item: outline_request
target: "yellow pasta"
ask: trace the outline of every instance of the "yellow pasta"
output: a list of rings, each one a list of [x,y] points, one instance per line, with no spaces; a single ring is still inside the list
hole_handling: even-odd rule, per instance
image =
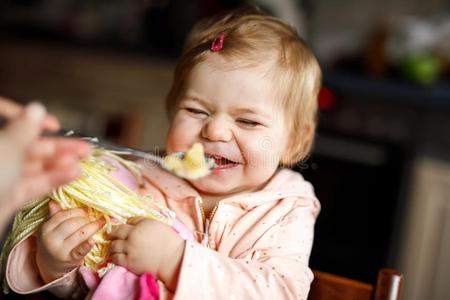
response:
[[[4,245],[1,255],[2,271],[4,271],[8,253],[19,241],[32,232],[36,231],[47,218],[48,214],[48,200],[56,200],[64,210],[79,207],[88,209],[88,214],[96,219],[105,218],[106,223],[102,230],[93,236],[95,244],[91,251],[87,254],[84,260],[84,265],[96,272],[108,259],[108,249],[110,242],[104,238],[106,233],[111,230],[112,225],[126,223],[129,218],[136,217],[144,217],[160,221],[170,225],[174,213],[154,202],[149,196],[144,197],[137,194],[111,175],[111,173],[115,168],[103,158],[109,157],[117,161],[131,172],[139,181],[142,177],[139,166],[133,162],[125,160],[111,152],[101,149],[94,149],[93,154],[81,162],[82,174],[81,178],[64,186],[57,188],[44,198],[36,200],[28,204],[16,214],[12,229]],[[4,279],[3,288],[6,293],[8,288]]]

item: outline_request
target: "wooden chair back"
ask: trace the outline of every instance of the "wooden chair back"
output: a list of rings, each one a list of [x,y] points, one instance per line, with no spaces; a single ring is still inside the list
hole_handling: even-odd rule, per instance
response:
[[[400,300],[403,283],[403,275],[399,272],[393,269],[381,269],[379,273],[376,285],[365,283],[351,279],[319,271],[314,271],[314,278],[308,298],[308,300]]]

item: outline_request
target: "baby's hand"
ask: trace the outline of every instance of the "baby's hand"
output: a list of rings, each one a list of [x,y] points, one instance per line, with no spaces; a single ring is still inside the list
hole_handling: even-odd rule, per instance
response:
[[[81,208],[65,210],[63,211],[55,201],[49,201],[49,211],[50,219],[43,224],[37,235],[37,250],[36,259],[39,270],[44,282],[48,283],[60,277],[69,272],[76,267],[80,266],[84,257],[91,249],[95,243],[89,238],[102,228],[104,221],[96,221],[89,218],[87,212]]]
[[[148,219],[139,219],[129,224],[117,226],[110,234],[109,237],[112,241],[110,248],[111,259],[115,264],[123,266],[127,268],[136,274],[141,274],[147,272],[155,273],[157,277],[163,281],[169,289],[175,290],[176,282],[179,268],[183,256],[185,241],[176,234],[174,230],[164,223]]]

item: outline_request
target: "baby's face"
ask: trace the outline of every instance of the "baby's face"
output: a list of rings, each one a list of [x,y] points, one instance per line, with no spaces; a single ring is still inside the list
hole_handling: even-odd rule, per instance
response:
[[[274,87],[268,79],[264,78],[262,71],[254,68],[228,69],[222,58],[216,55],[211,55],[206,60],[195,67],[188,78],[175,112],[171,127],[168,134],[166,146],[169,153],[176,151],[185,151],[194,143],[199,142],[203,144],[206,154],[215,158],[218,165],[209,176],[190,181],[200,192],[217,195],[223,195],[254,190],[263,184],[272,176],[278,165],[287,144],[288,134],[283,117],[283,110],[277,103],[276,95]]]

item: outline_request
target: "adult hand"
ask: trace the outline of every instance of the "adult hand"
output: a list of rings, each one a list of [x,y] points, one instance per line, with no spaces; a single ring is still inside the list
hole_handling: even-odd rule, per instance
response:
[[[60,127],[55,117],[47,115],[45,109],[41,104],[33,103],[23,108],[16,104],[2,98],[0,102],[0,114],[7,117],[10,121],[6,127],[0,131],[0,230],[9,217],[28,200],[41,196],[58,186],[69,182],[79,176],[80,172],[78,161],[89,154],[90,148],[85,141],[66,138],[40,137],[42,130],[56,130]]]
[[[24,111],[24,107],[10,99],[6,98],[0,96],[0,115],[5,117],[8,119],[14,119],[21,115]],[[50,131],[56,131],[60,129],[60,124],[56,117],[50,114],[46,114],[42,123],[42,129]]]

